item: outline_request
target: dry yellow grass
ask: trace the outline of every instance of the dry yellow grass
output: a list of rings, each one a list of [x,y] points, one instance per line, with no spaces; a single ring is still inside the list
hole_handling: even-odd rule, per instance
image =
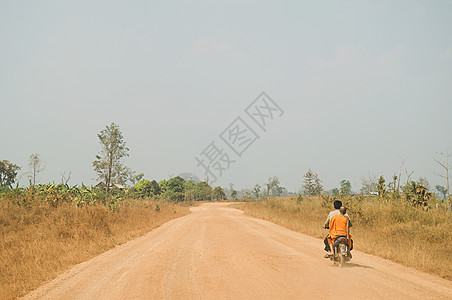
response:
[[[389,201],[373,199],[354,198],[341,199],[349,208],[348,212],[353,222],[351,230],[355,244],[355,249],[392,260],[402,264],[452,280],[452,213],[433,209],[426,211],[419,209],[400,201]],[[332,208],[332,200],[313,197],[299,201],[295,198],[285,197],[245,203],[239,206],[249,215],[268,220],[293,230],[321,238],[326,236],[327,230],[321,229],[329,212]],[[319,243],[319,255],[323,254],[323,243]]]
[[[141,235],[172,219],[189,213],[188,207],[160,202],[160,211],[155,210],[156,202],[131,200],[113,211],[101,205],[78,208],[68,205],[63,205],[57,208],[53,208],[41,203],[24,208],[0,199],[0,299],[12,299],[23,295],[68,269],[69,267],[91,258],[116,246]]]

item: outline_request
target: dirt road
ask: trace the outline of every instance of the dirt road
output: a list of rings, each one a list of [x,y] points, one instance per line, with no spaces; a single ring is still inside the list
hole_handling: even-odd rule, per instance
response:
[[[192,209],[192,214],[169,222],[140,238],[120,246],[74,268],[28,295],[26,299],[260,299],[343,299],[452,299],[452,282],[401,266],[383,259],[355,251],[351,263],[341,269],[335,266],[328,260],[323,258],[322,240],[303,235],[265,221],[248,217],[238,210],[228,207],[223,203],[208,203]]]

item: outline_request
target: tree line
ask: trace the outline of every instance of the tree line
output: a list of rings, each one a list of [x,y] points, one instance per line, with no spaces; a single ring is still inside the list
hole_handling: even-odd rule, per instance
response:
[[[208,200],[222,200],[226,199],[225,191],[220,186],[212,187],[206,182],[196,182],[192,180],[186,180],[178,176],[160,181],[143,179],[144,173],[137,174],[124,164],[124,158],[129,156],[129,149],[126,145],[123,135],[118,125],[112,123],[100,131],[98,137],[101,148],[92,164],[94,170],[100,183],[94,187],[86,187],[83,183],[81,188],[76,186],[71,187],[67,184],[72,173],[62,173],[62,184],[37,184],[38,176],[47,167],[38,154],[32,154],[29,159],[29,172],[26,173],[29,179],[29,186],[25,188],[15,187],[15,195],[31,194],[52,203],[75,201],[75,204],[100,201],[106,203],[106,199],[138,198],[157,199],[163,198],[173,202]],[[0,164],[0,187],[3,192],[12,190],[20,167],[4,159]],[[231,194],[231,198],[236,198],[238,192],[233,190]],[[132,183],[131,187],[127,188],[128,183]],[[57,193],[57,197],[49,196]]]
[[[127,189],[128,197],[137,198],[156,198],[163,197],[171,201],[198,200],[218,200],[227,198],[225,192],[221,187],[212,187],[206,182],[196,182],[178,177],[160,181],[143,179],[144,173],[137,174],[124,164],[124,158],[129,156],[129,149],[126,145],[122,132],[117,124],[111,123],[97,134],[101,148],[92,164],[94,171],[97,175],[97,179],[103,183],[99,186],[106,189],[106,197],[122,195],[127,191],[122,188],[131,183],[132,187]],[[426,199],[432,196],[432,192],[427,180],[421,177],[417,182],[410,179],[413,172],[406,171],[407,180],[405,185],[400,184],[402,165],[398,174],[394,174],[388,183],[383,176],[363,178],[360,194],[374,194],[382,197],[388,193],[397,197],[401,195],[419,194]],[[353,194],[351,185],[349,180],[344,179],[340,181],[339,186],[325,192],[319,175],[310,169],[303,175],[301,195],[310,196],[320,195],[326,193],[335,196],[348,196]],[[268,178],[267,182],[261,185],[257,184],[243,196],[256,198],[274,196],[282,196],[290,194],[280,183],[279,178],[275,176]],[[432,159],[444,170],[444,174],[437,174],[446,180],[446,187],[439,185],[435,186],[436,191],[445,199],[450,199],[449,176],[451,152],[441,153]],[[16,181],[16,176],[21,167],[3,159],[0,163],[0,186],[4,189],[13,185]],[[47,168],[38,153],[30,155],[28,166],[29,170],[27,173],[30,186],[35,186],[39,175]],[[62,183],[66,185],[70,178],[72,172],[62,174]],[[230,194],[231,199],[236,199],[239,195],[231,183]],[[111,193],[111,189],[116,190]]]
[[[410,175],[407,179],[406,184],[400,186],[400,176],[394,174],[391,181],[387,182],[384,176],[380,176],[377,180],[376,176],[363,179],[362,186],[360,190],[360,195],[374,195],[381,199],[399,199],[407,201],[415,206],[427,208],[429,201],[433,199],[434,193],[430,190],[430,186],[426,178],[422,177],[417,181],[410,180]],[[309,169],[303,178],[302,189],[299,197],[306,196],[330,195],[334,197],[343,197],[354,196],[350,181],[344,179],[340,181],[340,188],[334,188],[329,191],[324,191],[318,174]],[[449,190],[448,156],[444,154],[443,158],[445,162],[441,164],[446,171],[446,175],[441,177],[447,179],[447,188],[436,184],[435,188],[440,196],[440,200],[451,200]]]

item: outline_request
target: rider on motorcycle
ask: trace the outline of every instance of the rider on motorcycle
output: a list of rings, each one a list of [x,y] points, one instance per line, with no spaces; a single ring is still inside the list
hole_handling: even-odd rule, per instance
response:
[[[349,244],[349,248],[351,248],[351,238],[349,226],[349,219],[346,215],[346,207],[342,206],[341,208],[340,206],[340,214],[332,217],[329,225],[330,229],[329,237],[328,238],[328,242],[331,250],[333,244],[338,237],[341,236],[347,238]]]
[[[330,227],[330,222],[333,217],[341,214],[339,210],[342,206],[342,202],[338,200],[335,200],[333,204],[335,210],[334,210],[330,212],[324,225],[324,228],[329,229]],[[324,240],[325,247],[324,250],[328,252],[327,253],[324,258],[327,258],[332,254],[328,239],[330,235],[328,235]],[[345,212],[344,216],[348,218],[349,226],[351,228],[352,224],[350,220],[350,217]],[[349,247],[352,248],[352,245]]]

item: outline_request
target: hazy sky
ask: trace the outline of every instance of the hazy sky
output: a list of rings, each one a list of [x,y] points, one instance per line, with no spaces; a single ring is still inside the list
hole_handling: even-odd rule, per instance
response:
[[[442,172],[431,158],[435,153],[452,149],[452,1],[113,1],[0,1],[0,126],[2,130],[0,157],[22,166],[22,173],[26,172],[28,157],[33,153],[40,153],[47,166],[40,182],[60,181],[62,171],[72,171],[71,184],[96,184],[92,163],[100,149],[97,133],[113,121],[119,125],[130,151],[126,164],[149,179],[161,179],[184,172],[191,172],[204,179],[204,171],[195,160],[212,142],[234,161],[215,184],[226,187],[233,182],[236,188],[246,188],[265,182],[269,176],[277,176],[288,191],[297,191],[308,168],[318,173],[327,189],[337,187],[342,179],[349,179],[354,190],[359,190],[362,178],[372,174],[389,178],[399,170],[402,159],[406,161],[403,168],[415,172],[412,178],[427,177],[431,184],[446,184],[433,172]],[[238,117],[259,136],[239,158],[219,136]],[[284,112],[267,121],[266,133],[244,111],[264,90]]]

